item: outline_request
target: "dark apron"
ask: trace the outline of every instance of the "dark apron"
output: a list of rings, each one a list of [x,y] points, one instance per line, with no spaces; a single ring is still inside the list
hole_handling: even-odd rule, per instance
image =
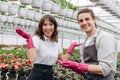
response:
[[[89,45],[89,46],[83,48],[83,58],[85,63],[90,64],[96,64],[97,65],[99,63],[97,59],[97,50],[95,45],[96,41],[96,36],[94,39],[94,44],[93,45]],[[116,80],[114,78],[114,74],[113,76],[112,71],[108,76],[104,77],[101,75],[96,74],[88,72],[84,72],[83,74],[84,80]],[[98,33],[99,35],[100,30]],[[85,40],[85,42],[86,42],[86,41]]]
[[[34,66],[32,70],[29,75],[27,80],[53,80],[53,72],[52,68],[53,66],[46,65],[40,64],[34,64]]]

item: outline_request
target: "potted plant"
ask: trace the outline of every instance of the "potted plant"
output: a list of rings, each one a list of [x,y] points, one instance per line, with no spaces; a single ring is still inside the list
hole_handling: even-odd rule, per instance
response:
[[[10,4],[11,3],[7,2],[0,1],[0,12],[6,12],[7,13],[9,8]]]
[[[0,22],[5,23],[7,20],[7,16],[5,15],[1,15],[0,18]]]
[[[67,12],[65,16],[67,18],[72,18],[73,12],[73,10],[71,9],[67,9]]]
[[[30,10],[28,10],[26,16],[26,18],[31,20],[34,19],[35,12]]]
[[[30,26],[34,28],[36,26],[36,22],[32,21],[31,20]]]
[[[61,8],[59,14],[61,16],[65,16],[67,12],[67,8]]]
[[[21,26],[25,26],[25,19],[20,19],[19,25]]]
[[[68,22],[67,20],[62,20],[62,27],[66,27]]]
[[[29,27],[31,22],[30,20],[25,20],[25,26]]]
[[[18,18],[14,17],[13,19],[13,23],[14,25],[18,25],[20,22],[20,18]]]
[[[31,4],[32,8],[38,8],[38,9],[42,8],[43,0],[32,0],[32,3]]]
[[[32,3],[32,0],[20,0],[21,5],[22,4],[29,5]]]
[[[52,1],[48,0],[44,0],[42,6],[42,10],[45,11],[50,11],[52,7],[53,3]]]
[[[40,20],[42,16],[42,15],[43,14],[39,13],[36,12],[34,16],[34,20],[36,21],[40,21]]]
[[[15,5],[10,5],[9,8],[8,13],[11,15],[15,15],[19,12],[18,11],[19,6]]]
[[[12,23],[13,21],[13,16],[8,16],[7,19],[7,23]]]
[[[74,11],[73,14],[72,19],[77,20],[77,17],[78,11]]]
[[[60,26],[64,25],[62,23],[62,19],[56,18],[57,21],[59,26]]]
[[[67,27],[70,28],[72,28],[72,22],[68,21],[67,23]]]
[[[58,14],[60,10],[60,8],[61,8],[59,4],[54,3],[52,6],[51,11],[52,14]]]
[[[26,8],[19,8],[18,12],[18,16],[22,18],[26,18],[27,10]]]

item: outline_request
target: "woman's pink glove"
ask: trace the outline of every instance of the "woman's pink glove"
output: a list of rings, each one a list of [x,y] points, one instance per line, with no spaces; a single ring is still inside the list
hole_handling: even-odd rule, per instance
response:
[[[61,66],[62,64],[62,68],[63,67],[71,69],[77,73],[80,74],[84,72],[88,72],[88,64],[80,63],[75,62],[68,60],[63,61],[65,60],[58,60],[58,62]]]
[[[67,53],[71,55],[73,52],[75,47],[82,45],[77,43],[77,42],[75,42],[71,44],[67,50]]]
[[[27,45],[28,50],[29,49],[34,47],[34,45],[31,37],[30,34],[29,34],[25,32],[21,29],[20,28],[16,28],[16,32],[21,36],[26,39]]]

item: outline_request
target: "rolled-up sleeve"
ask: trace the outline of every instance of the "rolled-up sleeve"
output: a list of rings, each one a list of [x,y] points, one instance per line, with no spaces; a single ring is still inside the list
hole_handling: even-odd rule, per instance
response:
[[[101,35],[99,38],[97,46],[98,46],[97,49],[98,54],[97,55],[99,63],[100,64],[98,64],[101,69],[103,73],[103,76],[107,76],[111,71],[115,73],[116,69],[116,54],[117,56],[115,49],[115,40],[113,36],[109,34],[104,34],[106,35]]]

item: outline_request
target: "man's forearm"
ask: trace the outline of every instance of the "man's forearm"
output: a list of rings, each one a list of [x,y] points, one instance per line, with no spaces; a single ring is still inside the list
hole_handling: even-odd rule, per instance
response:
[[[103,75],[102,71],[98,65],[88,65],[88,72],[95,73],[96,74]]]

